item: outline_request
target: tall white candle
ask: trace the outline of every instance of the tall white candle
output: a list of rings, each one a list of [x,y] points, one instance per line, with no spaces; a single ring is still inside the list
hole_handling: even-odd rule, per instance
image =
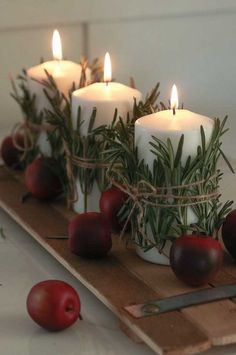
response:
[[[178,98],[173,98],[174,94],[178,95],[175,85],[172,90],[173,95],[171,101],[172,109],[162,111],[139,118],[135,123],[135,143],[138,148],[138,155],[140,160],[144,159],[144,162],[150,167],[151,171],[153,166],[153,161],[155,158],[154,154],[150,151],[151,149],[149,142],[153,141],[152,136],[154,136],[166,143],[168,138],[171,140],[175,153],[181,136],[184,133],[184,142],[182,154],[182,163],[185,163],[189,155],[195,157],[197,153],[197,148],[201,143],[200,126],[203,126],[206,138],[206,142],[208,142],[212,133],[214,122],[211,118],[183,109],[178,109]],[[190,208],[188,208],[188,224],[196,222],[196,218]],[[143,253],[143,257],[148,257],[148,253]],[[151,250],[151,254],[155,251]]]
[[[52,48],[54,60],[48,61],[28,69],[27,74],[28,87],[32,95],[35,95],[35,100],[36,110],[39,112],[43,112],[44,109],[50,109],[51,106],[45,95],[44,91],[45,87],[42,82],[47,80],[47,75],[45,70],[51,75],[52,75],[55,81],[60,92],[64,94],[67,98],[70,89],[71,89],[74,82],[77,87],[80,81],[81,73],[82,69],[80,65],[71,61],[66,60],[62,60],[62,53],[61,42],[59,33],[56,29],[53,34]],[[39,140],[39,144],[41,151],[45,154],[50,155],[51,150],[48,142],[47,141],[47,136],[44,132],[40,134]],[[91,70],[87,69],[87,78],[90,79],[90,71]]]
[[[107,52],[105,59],[104,72],[104,83],[96,83],[75,91],[72,95],[72,117],[74,128],[76,127],[78,108],[81,107],[81,116],[83,123],[81,129],[81,133],[83,136],[87,136],[89,122],[94,106],[97,110],[94,127],[95,128],[102,125],[109,125],[114,117],[115,108],[118,110],[118,115],[125,119],[126,119],[127,113],[132,114],[134,99],[135,97],[138,102],[141,98],[141,93],[137,90],[131,88],[120,83],[110,82],[112,77],[110,59]],[[87,211],[99,211],[99,199],[100,193],[98,188],[95,184],[92,193],[88,197],[87,201],[88,205]],[[83,194],[81,193],[79,181],[77,181],[78,192],[80,197],[77,203],[75,203],[74,209],[78,212],[84,211],[84,202]]]

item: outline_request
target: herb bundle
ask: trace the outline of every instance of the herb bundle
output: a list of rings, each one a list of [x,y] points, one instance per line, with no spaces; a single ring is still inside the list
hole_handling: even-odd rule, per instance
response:
[[[222,177],[222,173],[216,166],[221,155],[232,169],[221,148],[221,137],[227,131],[225,127],[227,116],[222,122],[218,119],[214,119],[214,125],[210,141],[207,143],[203,127],[200,127],[201,143],[197,148],[195,157],[189,156],[185,163],[181,161],[184,142],[184,134],[180,139],[175,153],[170,139],[164,142],[155,137],[149,142],[154,158],[152,170],[143,160],[139,161],[137,148],[135,148],[133,130],[128,131],[124,128],[115,132],[115,141],[110,151],[111,163],[114,164],[118,159],[122,164],[122,168],[119,172],[115,169],[108,171],[112,183],[127,193],[128,197],[127,201],[120,212],[120,219],[126,222],[125,227],[130,221],[132,232],[127,238],[147,252],[154,247],[161,251],[168,239],[173,239],[184,233],[197,233],[216,236],[219,229],[230,209],[232,200],[222,204],[218,193],[219,183]],[[189,213],[195,216],[195,222],[189,222]]]
[[[133,116],[131,119],[128,114],[125,123],[119,116],[116,109],[110,125],[102,125],[95,128],[94,125],[96,118],[96,107],[92,113],[90,119],[87,136],[81,135],[81,129],[83,122],[80,106],[78,110],[76,127],[73,127],[71,116],[71,96],[73,89],[71,91],[68,99],[63,96],[58,90],[52,76],[47,73],[48,79],[45,85],[45,93],[53,109],[46,111],[47,122],[54,128],[48,138],[54,140],[54,145],[58,138],[62,147],[57,146],[57,151],[61,151],[63,158],[66,162],[67,177],[65,184],[69,198],[69,205],[77,200],[78,196],[75,185],[79,180],[80,189],[84,197],[84,207],[86,212],[87,204],[87,199],[95,183],[101,191],[105,190],[111,183],[107,178],[107,170],[110,166],[110,150],[113,146],[114,142],[114,132],[134,130],[134,122],[139,116],[148,112],[152,112],[155,106],[158,95],[159,83],[153,90],[150,95],[147,96],[145,101],[137,104],[135,100],[134,105]],[[119,162],[115,162],[117,167]]]

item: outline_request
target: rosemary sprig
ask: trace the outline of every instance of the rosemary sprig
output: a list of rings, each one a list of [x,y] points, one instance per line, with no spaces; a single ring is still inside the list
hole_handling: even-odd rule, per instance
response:
[[[17,83],[11,78],[12,91],[11,96],[16,101],[20,108],[24,119],[27,124],[27,122],[39,125],[42,123],[43,115],[42,113],[38,113],[36,109],[35,102],[35,95],[31,95],[31,94],[28,88],[27,81],[27,75],[26,70],[23,69],[21,74],[17,78]],[[22,160],[23,167],[27,166],[28,164],[32,162],[39,153],[39,149],[37,145],[38,135],[39,137],[39,131],[32,131],[31,138],[33,144],[30,150],[26,150],[23,161]]]
[[[103,80],[103,64],[99,58],[95,58],[92,62],[90,66],[91,70],[91,81],[92,83],[97,82],[102,82]]]
[[[47,73],[47,80],[44,84],[45,88],[44,92],[52,107],[52,110],[45,110],[47,122],[51,124],[54,128],[50,135],[49,139],[54,140],[54,144],[59,140],[56,150],[62,152],[62,159],[66,160],[68,152],[63,151],[63,142],[66,143],[71,156],[79,157],[96,162],[110,162],[115,155],[113,148],[116,134],[124,135],[128,139],[130,138],[133,142],[133,136],[129,133],[134,131],[134,125],[135,117],[130,117],[127,115],[125,122],[119,117],[116,109],[110,125],[95,126],[96,114],[96,109],[94,109],[91,115],[88,132],[87,136],[82,135],[81,130],[83,123],[83,118],[81,114],[81,107],[78,108],[77,122],[76,127],[73,127],[71,116],[71,93],[68,100],[58,90],[52,76]],[[82,193],[86,196],[91,193],[93,185],[96,183],[101,191],[107,188],[110,183],[107,177],[105,168],[96,168],[92,169],[81,166],[73,166],[73,175],[78,177]],[[139,106],[139,112],[141,113],[140,107],[144,107],[146,112],[150,112],[153,108],[159,95],[158,91],[159,85],[158,83],[149,96],[147,94],[146,101]],[[97,72],[98,74],[97,61],[93,63],[95,68],[92,71],[93,78]],[[67,178],[63,184],[68,187],[70,182]],[[138,110],[134,101],[134,110]],[[61,150],[58,148],[61,143]],[[132,168],[135,169],[135,163]],[[125,167],[129,170],[131,167]],[[86,67],[87,63],[83,66]]]
[[[156,112],[158,108],[157,100],[158,100],[160,93],[159,89],[160,85],[160,83],[157,83],[155,87],[151,90],[151,92],[147,94],[144,101],[140,101],[137,103],[136,99],[134,99],[133,116],[134,121],[143,116]]]
[[[151,167],[139,160],[137,148],[135,149],[133,129],[114,131],[115,138],[113,146],[110,150],[112,162],[119,160],[123,168],[119,173],[115,170],[109,171],[110,176],[122,186],[127,188],[127,192],[131,191],[131,195],[137,193],[141,194],[134,196],[138,201],[134,207],[135,200],[130,196],[119,214],[121,220],[125,220],[129,215],[132,229],[131,240],[140,246],[146,251],[154,247],[162,250],[166,240],[175,238],[184,233],[197,233],[217,236],[218,231],[231,207],[233,201],[220,202],[220,197],[215,194],[215,198],[205,200],[201,203],[197,203],[190,206],[186,205],[186,199],[191,202],[191,196],[203,196],[215,193],[219,186],[219,182],[223,175],[217,166],[220,155],[229,163],[221,148],[221,139],[225,131],[226,118],[221,122],[218,118],[214,120],[214,125],[210,141],[206,142],[204,129],[200,126],[201,143],[197,148],[195,157],[188,156],[185,162],[182,158],[184,142],[184,135],[181,136],[175,152],[170,138],[165,142],[153,136],[150,145],[150,150],[154,156],[153,166]],[[196,223],[189,223],[188,213],[190,209],[196,217]],[[152,194],[156,187],[162,188],[162,193]],[[179,198],[169,200],[170,193]],[[170,203],[172,207],[168,208]]]
[[[105,161],[105,157],[108,146],[109,143],[103,138],[103,131],[108,128],[103,125],[95,128],[96,112],[96,108],[92,111],[89,124],[87,137],[81,134],[81,127],[83,124],[83,120],[81,116],[81,107],[78,108],[77,120],[76,127],[73,127],[71,112],[71,93],[68,99],[58,91],[56,84],[52,77],[47,73],[48,79],[45,83],[45,94],[52,107],[52,110],[46,110],[46,119],[54,128],[51,133],[49,139],[51,139],[53,143],[57,142],[57,147],[56,151],[58,160],[64,161],[64,173],[65,171],[65,162],[68,158],[68,151],[71,157],[72,156],[83,158],[86,160],[95,162]],[[77,177],[80,183],[81,190],[86,200],[88,193],[89,195],[91,191],[95,182],[101,191],[105,189],[109,183],[106,177],[106,169],[102,168],[96,168],[92,169],[81,166],[74,165],[72,167],[73,171],[73,175]],[[70,182],[66,174],[64,174],[64,185],[68,193]],[[115,124],[117,114],[116,110],[114,116],[111,126]],[[67,153],[64,149],[63,146],[66,142],[67,148]]]

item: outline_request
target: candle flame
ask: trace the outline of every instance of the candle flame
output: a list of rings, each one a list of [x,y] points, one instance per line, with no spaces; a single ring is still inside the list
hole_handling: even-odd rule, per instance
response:
[[[111,61],[109,53],[108,52],[105,54],[104,65],[104,82],[108,83],[109,82],[110,82],[112,78],[112,74]]]
[[[178,93],[176,85],[174,84],[172,88],[171,95],[171,101],[170,99],[171,106],[171,110],[172,108],[174,112],[175,109],[178,109],[179,102],[178,99]]]
[[[54,59],[59,61],[62,60],[62,48],[60,35],[58,30],[56,28],[53,33],[52,43],[52,47],[53,55]]]

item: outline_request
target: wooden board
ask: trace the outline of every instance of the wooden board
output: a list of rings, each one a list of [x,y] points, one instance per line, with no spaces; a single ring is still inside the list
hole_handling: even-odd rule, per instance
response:
[[[69,251],[67,240],[47,239],[48,236],[67,235],[68,221],[76,214],[68,211],[60,203],[50,204],[37,201],[32,198],[22,205],[21,198],[25,191],[24,184],[5,168],[0,168],[0,206],[40,244],[108,307],[112,311],[117,315],[124,324],[129,333],[132,332],[158,354],[191,354],[201,352],[213,346],[227,344],[236,342],[236,305],[234,300],[225,300],[188,308],[179,311],[175,311],[161,315],[137,320],[128,315],[124,310],[124,306],[134,303],[144,302],[152,299],[189,292],[194,290],[186,286],[176,279],[169,267],[153,265],[144,261],[137,256],[132,248],[126,249],[114,235],[112,251],[107,258],[99,260],[88,260],[80,258]],[[236,267],[232,260],[228,257],[221,271],[212,286],[236,282]]]

